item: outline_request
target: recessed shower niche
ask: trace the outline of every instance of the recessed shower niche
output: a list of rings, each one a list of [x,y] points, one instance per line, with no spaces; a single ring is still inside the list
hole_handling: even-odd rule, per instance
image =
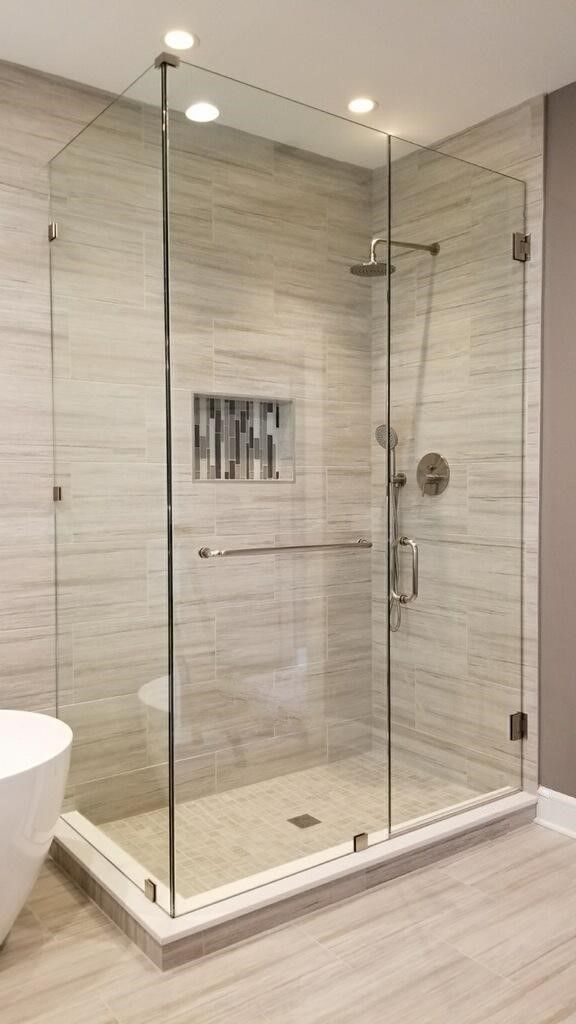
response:
[[[274,399],[216,395],[196,394],[193,401],[194,443],[194,479],[200,481],[290,481],[294,479],[293,402]]]

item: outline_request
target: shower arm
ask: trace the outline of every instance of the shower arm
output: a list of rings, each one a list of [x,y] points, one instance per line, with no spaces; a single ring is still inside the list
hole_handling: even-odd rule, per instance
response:
[[[417,250],[429,252],[430,254],[435,255],[439,252],[440,246],[438,242],[433,243],[428,245],[426,244],[398,241],[391,238],[390,245],[409,250]],[[376,262],[376,247],[380,244],[386,244],[388,239],[380,237],[376,237],[371,240],[370,255],[371,262]]]

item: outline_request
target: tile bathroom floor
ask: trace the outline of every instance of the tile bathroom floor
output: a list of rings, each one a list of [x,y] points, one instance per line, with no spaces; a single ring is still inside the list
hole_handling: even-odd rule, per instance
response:
[[[182,803],[177,801],[176,820],[176,888],[182,898],[190,897],[351,840],[359,832],[375,832],[386,828],[388,819],[387,766],[385,760],[371,752]],[[467,801],[481,794],[455,780],[432,778],[429,772],[413,766],[394,769],[392,792],[393,823],[399,824]],[[159,880],[168,884],[167,830],[167,808],[101,824],[99,828]],[[318,824],[301,830],[288,819],[307,813],[318,820]]]
[[[49,862],[0,956],[0,1018],[3,1024],[351,1024],[386,1024],[574,1024],[576,1020],[576,841],[531,824],[384,885],[188,965],[161,974],[53,864]]]

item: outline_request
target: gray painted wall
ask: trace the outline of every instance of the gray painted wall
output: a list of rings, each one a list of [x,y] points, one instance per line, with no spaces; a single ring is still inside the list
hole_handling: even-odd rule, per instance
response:
[[[576,479],[575,437],[576,425],[576,82],[551,94],[547,102],[545,199],[546,209],[544,260],[543,371],[541,548],[541,783],[576,798],[576,678],[574,666],[576,655],[576,545],[574,538]]]

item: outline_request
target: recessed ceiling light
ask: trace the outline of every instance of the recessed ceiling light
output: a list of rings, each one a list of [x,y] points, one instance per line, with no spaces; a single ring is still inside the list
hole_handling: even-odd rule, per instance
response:
[[[220,110],[212,103],[202,101],[194,103],[185,110],[186,117],[193,121],[204,123],[212,121],[216,119],[220,116]]]
[[[349,111],[359,114],[363,114],[371,112],[376,108],[377,104],[374,100],[364,97],[360,97],[349,102],[348,107]]]
[[[189,49],[198,44],[198,39],[186,30],[172,30],[167,32],[164,38],[165,44],[172,49],[181,50]]]

